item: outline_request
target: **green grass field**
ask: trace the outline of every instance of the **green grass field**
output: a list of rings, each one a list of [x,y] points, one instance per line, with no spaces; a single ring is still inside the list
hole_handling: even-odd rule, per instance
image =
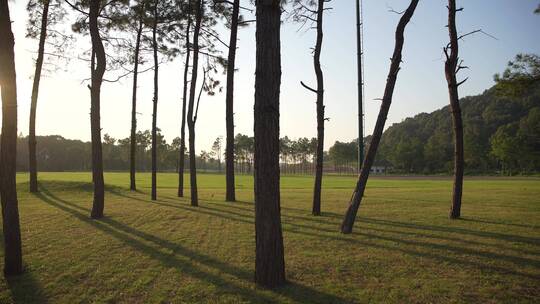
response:
[[[0,303],[329,303],[357,303],[374,302],[397,303],[540,303],[540,179],[466,179],[461,220],[450,221],[447,217],[451,192],[451,181],[443,179],[370,179],[353,235],[341,235],[338,229],[355,182],[353,177],[325,177],[323,188],[323,216],[314,218],[311,214],[312,177],[282,177],[282,212],[288,285],[275,291],[258,288],[253,282],[254,246],[253,180],[249,176],[237,177],[238,203],[224,203],[224,176],[199,174],[200,207],[190,207],[188,198],[176,198],[176,174],[159,174],[158,202],[149,201],[149,174],[138,174],[139,191],[134,193],[127,191],[128,175],[123,173],[106,173],[107,190],[104,220],[89,220],[92,191],[89,173],[41,173],[41,194],[32,195],[27,192],[27,175],[19,174],[18,180],[25,274],[13,279],[0,279]]]

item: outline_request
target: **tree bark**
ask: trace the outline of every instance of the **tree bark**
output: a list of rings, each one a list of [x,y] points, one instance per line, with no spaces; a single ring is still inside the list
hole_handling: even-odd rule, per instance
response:
[[[157,115],[158,93],[158,50],[156,34],[157,30],[158,16],[158,0],[155,0],[154,5],[154,16],[152,34],[153,47],[154,67],[154,83],[153,104],[152,127],[152,141],[151,156],[152,160],[151,187],[151,200],[157,200]]]
[[[391,62],[390,70],[387,79],[385,90],[376,124],[368,150],[363,163],[356,187],[341,226],[341,233],[348,234],[352,232],[353,227],[357,212],[360,206],[361,202],[369,176],[370,171],[373,164],[382,135],[389,110],[391,104],[398,73],[400,69],[400,65],[402,58],[402,51],[404,43],[404,33],[406,26],[409,22],[417,6],[419,0],[411,0],[410,5],[403,14],[398,24],[395,35],[396,42]]]
[[[137,143],[136,139],[137,121],[136,113],[137,105],[137,85],[138,77],[139,55],[141,39],[143,24],[142,15],[139,21],[139,26],[137,31],[136,44],[135,43],[134,59],[133,84],[132,91],[132,100],[131,123],[130,152],[130,191],[136,191],[136,155]]]
[[[280,179],[279,156],[280,152],[279,137],[279,100],[281,76],[280,39],[281,9],[279,0],[257,0],[256,5],[256,69],[254,119],[255,161],[255,224],[256,244],[255,283],[267,287],[275,287],[285,284],[285,267],[283,242],[280,213]]]
[[[22,252],[18,205],[16,186],[16,156],[17,134],[17,96],[15,62],[14,53],[14,37],[11,28],[11,23],[8,4],[8,0],[0,0],[0,44],[0,81],[2,105],[2,126],[0,144],[0,197],[2,209],[4,249],[4,274],[7,276],[16,275],[22,273]]]
[[[238,22],[239,16],[240,0],[234,0],[231,19],[231,23],[227,72],[226,97],[226,166],[226,201],[234,202],[236,200],[235,191],[234,157],[234,81],[235,63],[237,44]]]
[[[317,98],[316,102],[317,112],[317,140],[316,163],[315,181],[314,188],[312,212],[313,215],[318,216],[321,214],[321,191],[323,172],[323,161],[324,139],[324,117],[325,113],[324,98],[324,81],[323,74],[320,63],[320,58],[323,39],[323,24],[324,6],[325,0],[318,0],[317,23],[317,35],[314,56],[314,65],[317,81]]]
[[[357,53],[357,83],[358,91],[357,95],[358,111],[358,153],[357,168],[357,172],[360,172],[362,163],[364,158],[364,144],[363,140],[364,128],[363,89],[362,56],[362,28],[361,11],[360,4],[361,0],[356,0],[356,31]]]
[[[190,86],[190,90],[187,120],[189,132],[190,179],[191,195],[191,206],[198,206],[198,192],[197,188],[196,165],[195,138],[195,129],[194,106],[198,68],[199,50],[199,36],[202,19],[204,12],[204,0],[197,0],[196,20],[194,29],[193,52],[193,57],[192,76]]]
[[[47,29],[48,15],[50,0],[43,0],[43,7],[39,43],[38,52],[32,90],[29,123],[29,137],[28,141],[29,149],[29,158],[30,192],[34,193],[38,191],[37,164],[36,148],[37,144],[36,139],[36,115],[39,87],[43,62],[45,42],[47,34]]]
[[[185,152],[185,136],[186,114],[187,95],[188,87],[188,80],[190,56],[190,41],[189,36],[191,24],[191,0],[188,0],[188,17],[186,29],[186,59],[184,67],[183,89],[182,106],[181,131],[181,139],[179,155],[178,188],[177,194],[179,198],[184,196],[184,174]]]
[[[452,220],[460,217],[461,209],[461,203],[463,183],[464,164],[463,126],[458,90],[459,84],[457,83],[456,74],[458,70],[459,50],[458,40],[459,40],[456,27],[456,0],[449,0],[448,9],[449,13],[448,22],[448,27],[450,40],[449,47],[445,48],[446,59],[445,66],[445,75],[447,80],[452,118],[454,138],[454,183],[453,188],[452,203],[449,216]],[[450,48],[450,54],[447,53]]]
[[[94,189],[93,208],[92,206],[91,217],[95,219],[103,217],[104,205],[104,189],[103,164],[100,118],[100,95],[102,82],[106,67],[106,61],[105,52],[98,28],[98,19],[100,8],[100,0],[90,0],[89,23],[89,28],[91,37],[92,45],[91,76],[91,131],[92,153],[92,173]]]

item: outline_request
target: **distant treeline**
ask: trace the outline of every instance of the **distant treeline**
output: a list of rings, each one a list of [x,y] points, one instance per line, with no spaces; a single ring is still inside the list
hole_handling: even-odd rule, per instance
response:
[[[90,142],[66,139],[59,135],[37,136],[37,158],[39,171],[91,171],[91,147]],[[281,139],[282,149],[282,171],[286,174],[310,174],[314,169],[313,162],[316,145],[316,139],[300,138],[294,141],[285,136]],[[103,159],[105,171],[129,171],[129,152],[130,142],[129,138],[115,139],[105,134],[103,140]],[[180,139],[175,137],[169,145],[162,134],[158,131],[158,170],[164,172],[174,172],[178,170]],[[248,174],[253,173],[254,138],[246,135],[237,134],[235,138],[235,171]],[[218,172],[224,171],[224,148],[222,144],[222,138],[218,137],[209,151],[200,151],[196,157],[198,170]],[[136,166],[138,171],[151,171],[151,135],[150,130],[145,131],[137,133],[137,143]],[[17,149],[17,171],[28,171],[28,137],[19,137]],[[185,166],[189,167],[189,158],[185,157]]]
[[[540,84],[518,97],[507,97],[497,94],[497,88],[492,88],[477,96],[466,97],[461,100],[464,124],[466,172],[470,174],[526,174],[540,172]],[[452,172],[453,158],[451,115],[448,106],[429,114],[422,113],[391,126],[384,133],[375,166],[386,168],[387,172],[414,174],[443,174]],[[60,136],[38,136],[38,165],[40,171],[90,171],[90,142],[66,139]],[[313,162],[316,150],[316,138],[301,138],[294,140],[286,136],[281,139],[281,171],[286,174],[312,174],[314,169]],[[357,166],[357,141],[347,142],[337,141],[325,154],[325,172],[354,174]],[[110,171],[127,171],[129,167],[129,138],[117,140],[105,134],[103,144],[104,168]],[[235,138],[235,155],[236,171],[240,173],[253,173],[253,137],[238,133]],[[158,132],[158,167],[160,171],[176,171],[178,167],[179,151],[179,137],[168,144],[162,134]],[[204,171],[224,171],[222,139],[217,138],[210,151],[201,151],[197,156],[198,167]],[[150,170],[151,157],[150,152],[151,135],[149,130],[137,133],[137,167],[141,172]],[[17,167],[19,171],[28,171],[28,152],[27,137],[19,137]],[[369,135],[364,141],[369,145]]]

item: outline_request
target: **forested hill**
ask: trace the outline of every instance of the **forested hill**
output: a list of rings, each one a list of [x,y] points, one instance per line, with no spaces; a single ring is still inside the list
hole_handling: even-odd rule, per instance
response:
[[[464,135],[466,170],[469,174],[502,171],[508,173],[527,173],[540,171],[540,82],[536,83],[521,94],[503,95],[495,86],[480,95],[462,98],[461,102],[464,125]],[[376,163],[392,166],[395,171],[417,173],[442,173],[451,172],[453,167],[453,155],[452,126],[450,108],[448,106],[428,114],[422,113],[391,126],[384,133]]]

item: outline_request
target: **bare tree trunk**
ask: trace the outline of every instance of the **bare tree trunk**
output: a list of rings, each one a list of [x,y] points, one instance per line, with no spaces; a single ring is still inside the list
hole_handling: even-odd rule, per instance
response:
[[[199,49],[199,36],[202,19],[204,12],[204,0],[197,0],[197,7],[196,20],[194,30],[193,53],[192,77],[190,85],[190,94],[189,99],[187,120],[189,132],[189,145],[190,167],[191,206],[198,206],[198,193],[197,188],[196,165],[195,138],[195,128],[194,107],[198,69]]]
[[[11,23],[8,4],[8,0],[0,0],[0,44],[0,81],[2,104],[2,126],[0,144],[0,195],[2,210],[3,236],[4,242],[4,274],[7,276],[16,275],[22,273],[22,254],[18,204],[16,186],[16,156],[17,134],[17,96],[15,62],[14,53],[14,37],[11,28]]]
[[[449,0],[448,9],[449,13],[448,22],[448,26],[450,41],[449,46],[445,48],[446,61],[445,66],[445,75],[447,80],[452,118],[454,138],[454,183],[453,188],[452,203],[449,216],[452,220],[460,217],[462,192],[463,185],[464,163],[463,125],[459,101],[458,88],[460,84],[457,83],[456,74],[460,67],[458,67],[459,53],[458,36],[456,28],[456,0]],[[450,50],[450,54],[448,54],[448,47]]]
[[[91,217],[95,219],[103,217],[104,205],[104,189],[103,164],[100,118],[100,94],[103,77],[106,67],[106,61],[105,52],[100,35],[98,25],[98,19],[100,8],[100,0],[90,0],[89,22],[89,26],[92,43],[91,81],[91,130],[92,152],[92,171],[94,190],[93,206],[91,213]]]
[[[316,163],[316,169],[314,189],[313,199],[312,214],[318,217],[321,213],[321,191],[323,172],[324,129],[324,117],[325,113],[324,98],[324,81],[323,74],[320,63],[320,58],[323,39],[323,22],[324,4],[326,0],[318,0],[317,23],[317,36],[314,57],[314,65],[317,81],[317,87],[316,91],[317,97],[316,103],[317,111],[317,140]]]
[[[188,0],[188,17],[186,29],[186,59],[184,68],[183,89],[182,107],[181,130],[181,137],[179,162],[178,181],[178,190],[177,194],[179,198],[184,196],[184,174],[185,152],[185,136],[186,114],[187,95],[188,85],[188,81],[187,79],[189,71],[190,53],[190,41],[189,36],[191,24],[191,0]]]
[[[283,241],[280,214],[280,182],[279,159],[280,152],[279,137],[279,100],[281,76],[280,39],[281,9],[279,0],[257,0],[256,5],[256,69],[254,119],[255,158],[255,221],[256,243],[255,282],[261,286],[272,287],[283,285],[285,281],[285,266]]]
[[[134,55],[134,68],[133,77],[132,100],[131,125],[130,150],[130,190],[135,192],[136,188],[136,153],[137,145],[136,138],[137,120],[136,116],[137,102],[137,85],[138,77],[139,55],[141,38],[143,26],[142,15],[139,21],[139,26],[137,31],[137,35],[135,48]]]
[[[40,81],[44,55],[44,49],[47,32],[47,28],[49,5],[49,0],[43,0],[43,7],[41,24],[39,45],[32,90],[29,124],[29,137],[28,141],[29,149],[29,164],[30,186],[30,192],[38,192],[37,166],[36,145],[37,147],[36,138],[36,112]]]
[[[156,34],[157,30],[158,16],[158,0],[154,0],[154,9],[153,32],[152,36],[153,46],[154,68],[154,88],[153,105],[152,128],[152,148],[151,155],[152,171],[151,175],[152,179],[151,184],[151,200],[157,200],[157,115],[158,93],[158,50]]]
[[[234,0],[233,5],[233,9],[231,19],[231,24],[227,72],[226,97],[226,176],[226,201],[234,202],[236,200],[235,193],[234,157],[234,88],[235,56],[236,58],[237,38],[240,1],[238,0]]]
[[[357,83],[358,91],[357,95],[358,101],[358,143],[357,141],[358,147],[357,172],[360,172],[362,163],[364,158],[364,144],[363,140],[364,128],[364,120],[363,97],[363,85],[362,52],[362,24],[361,11],[360,4],[361,0],[356,0],[356,31],[357,53]]]
[[[360,174],[349,206],[342,223],[341,232],[347,234],[352,232],[353,227],[357,212],[359,208],[365,189],[369,176],[384,129],[384,127],[392,100],[394,90],[402,58],[402,52],[404,41],[404,33],[406,26],[409,22],[417,6],[419,0],[411,0],[410,5],[403,14],[398,24],[395,35],[396,42],[391,62],[390,70],[387,79],[385,90],[376,124],[368,150],[362,166]]]

